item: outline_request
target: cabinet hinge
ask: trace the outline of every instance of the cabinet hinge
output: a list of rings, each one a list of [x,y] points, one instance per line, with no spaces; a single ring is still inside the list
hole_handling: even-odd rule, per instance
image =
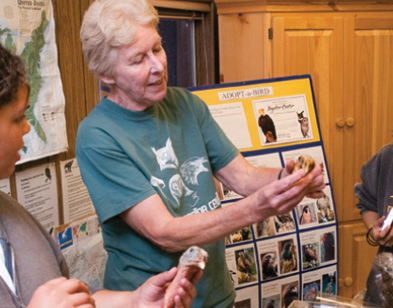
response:
[[[269,28],[268,31],[268,36],[271,41],[273,38],[273,28]]]

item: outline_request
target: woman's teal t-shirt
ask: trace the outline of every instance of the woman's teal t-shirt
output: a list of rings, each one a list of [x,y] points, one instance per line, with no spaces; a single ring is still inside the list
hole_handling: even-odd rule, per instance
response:
[[[221,207],[212,173],[225,166],[240,153],[228,139],[212,117],[205,103],[187,90],[178,88],[168,88],[166,98],[143,111],[137,112],[130,111],[105,98],[96,107],[79,126],[76,147],[77,158],[83,179],[88,189],[102,226],[105,248],[108,252],[108,259],[105,272],[104,287],[111,290],[135,290],[150,277],[177,265],[181,253],[168,253],[137,233],[124,222],[118,215],[152,195],[157,193],[173,216],[178,217],[214,210]],[[224,242],[220,241],[203,247],[210,255],[203,277],[197,285],[198,294],[192,307],[228,307],[235,297],[235,293],[226,264]]]

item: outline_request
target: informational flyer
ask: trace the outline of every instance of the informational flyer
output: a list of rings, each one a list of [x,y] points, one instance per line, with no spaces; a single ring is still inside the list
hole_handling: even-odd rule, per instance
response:
[[[323,197],[318,199],[305,198],[290,212],[270,217],[234,232],[225,238],[226,252],[226,260],[231,278],[236,290],[235,308],[251,307],[288,308],[294,300],[312,301],[324,294],[337,295],[338,231],[334,198],[317,117],[310,75],[303,75],[226,85],[222,84],[209,87],[190,89],[198,96],[205,101],[217,122],[231,141],[235,144],[248,162],[255,167],[284,168],[287,161],[292,160],[296,162],[304,155],[312,156],[314,163],[320,165],[326,185]],[[222,206],[232,206],[243,197],[221,183],[217,185]]]
[[[0,182],[0,190],[9,195],[11,195],[11,191],[10,182],[9,178],[5,178],[7,179],[1,179]]]
[[[69,160],[60,162],[61,177],[62,185],[63,208],[64,222],[66,223],[74,221],[82,218],[88,216],[95,214],[95,210],[86,186],[85,185],[81,177],[80,170],[76,158],[74,158]]]
[[[261,129],[259,131],[261,142],[263,145],[270,142],[284,143],[285,142],[312,138],[312,130],[310,126],[308,114],[308,108],[305,96],[303,95],[299,95],[270,99],[266,99],[253,101],[254,113]],[[276,133],[275,140],[269,141],[266,137],[264,130],[265,120],[267,119],[271,122],[266,122],[275,127]]]
[[[250,287],[237,290],[237,295],[236,297],[237,299],[235,307],[259,308],[259,301],[258,296],[259,292],[258,290],[258,286],[252,286]]]
[[[278,153],[272,153],[268,154],[265,154],[253,156],[247,156],[245,157],[248,162],[252,165],[256,167],[264,167],[277,168],[281,168],[281,161],[280,157]]]
[[[237,246],[227,249],[226,256],[228,267],[233,281],[236,286],[244,286],[252,284],[258,281],[257,269],[257,265],[254,244],[246,244],[239,247]]]
[[[251,140],[243,107],[241,102],[235,102],[226,104],[209,106],[209,109],[213,117],[220,126],[224,131],[231,141],[240,149],[247,148],[251,147]],[[233,125],[234,122],[237,125]]]
[[[58,197],[56,176],[55,163],[49,163],[15,173],[17,196],[17,200],[50,232],[59,225],[58,201]]]
[[[336,222],[335,212],[333,204],[333,199],[330,185],[327,185],[324,190],[324,197],[317,199],[313,199],[305,197],[299,204],[295,209],[296,216],[299,229],[305,229],[313,227],[324,226],[331,224],[335,224]]]
[[[93,215],[55,228],[53,236],[59,245],[65,258],[70,271],[70,278],[75,278],[80,280],[94,288],[103,288],[103,279],[107,257],[107,253],[103,246],[102,230],[96,215]]]
[[[302,275],[302,289],[301,300],[308,301],[317,301],[317,297],[324,296],[332,296],[337,295],[337,268],[333,266],[334,267],[326,267],[322,269],[306,273]]]

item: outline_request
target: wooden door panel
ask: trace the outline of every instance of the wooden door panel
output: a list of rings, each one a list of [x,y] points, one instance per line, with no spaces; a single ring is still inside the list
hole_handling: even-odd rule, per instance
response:
[[[347,125],[344,131],[345,144],[347,144],[346,152],[349,157],[354,157],[344,167],[350,183],[354,184],[360,181],[360,170],[364,163],[368,160],[385,144],[393,141],[393,123],[392,119],[393,109],[393,16],[390,25],[392,29],[379,29],[378,19],[374,19],[374,29],[370,29],[371,23],[369,17],[364,24],[359,19],[354,24],[352,45],[347,45],[346,50],[353,55],[353,65],[354,71],[353,78],[346,81],[353,83],[352,103],[345,104],[345,110],[346,118],[353,119],[352,127]],[[346,208],[345,217],[358,217],[358,211],[355,205],[358,201],[354,195],[347,193],[344,198],[344,203],[349,205]],[[385,28],[388,22],[381,23]],[[361,29],[362,25],[366,29]]]
[[[272,54],[273,64],[273,76],[275,77],[304,74],[310,74],[312,78],[317,109],[326,156],[331,178],[338,214],[339,220],[343,218],[343,194],[346,188],[345,178],[342,167],[345,162],[342,152],[344,145],[343,127],[335,125],[344,117],[343,98],[343,43],[342,35],[343,31],[343,17],[334,17],[330,14],[305,14],[301,16],[294,14],[282,14],[273,16],[272,24],[273,28],[273,50]]]
[[[391,30],[365,30],[355,29],[355,76],[355,89],[354,93],[355,101],[360,103],[352,111],[359,119],[359,123],[364,134],[371,143],[364,142],[364,154],[362,158],[367,160],[381,148],[385,144],[392,141],[393,125],[392,117],[393,113],[393,24]]]
[[[366,240],[366,236],[367,230],[362,222],[355,223],[343,224],[339,226],[339,295],[348,298],[352,298],[361,290],[365,290],[367,278],[372,265],[372,261],[376,255],[377,251],[377,247],[373,247],[369,246]]]
[[[261,13],[254,13],[252,14],[232,14],[219,16],[219,23],[220,35],[219,39],[220,59],[220,68],[221,82],[237,82],[251,80],[261,79],[270,77],[270,70],[266,60],[270,54],[268,44],[270,44],[268,40],[268,32],[265,23],[265,15]]]

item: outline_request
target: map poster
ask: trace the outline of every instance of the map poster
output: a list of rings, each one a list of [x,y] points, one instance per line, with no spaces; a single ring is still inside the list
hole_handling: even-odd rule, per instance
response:
[[[25,147],[20,151],[21,159],[18,164],[66,151],[68,146],[64,113],[65,101],[58,65],[57,50],[55,39],[55,27],[52,4],[50,0],[21,1],[9,0],[1,0],[0,5],[0,42],[7,48],[21,57],[25,65],[27,77],[31,88],[30,97],[30,107],[26,113],[27,119],[31,127],[30,132],[24,136]]]
[[[59,226],[54,229],[53,237],[59,245],[65,258],[70,271],[70,278],[75,278],[82,281],[91,287],[96,288],[103,288],[103,279],[107,257],[107,253],[103,246],[102,230],[96,215],[93,215]]]

